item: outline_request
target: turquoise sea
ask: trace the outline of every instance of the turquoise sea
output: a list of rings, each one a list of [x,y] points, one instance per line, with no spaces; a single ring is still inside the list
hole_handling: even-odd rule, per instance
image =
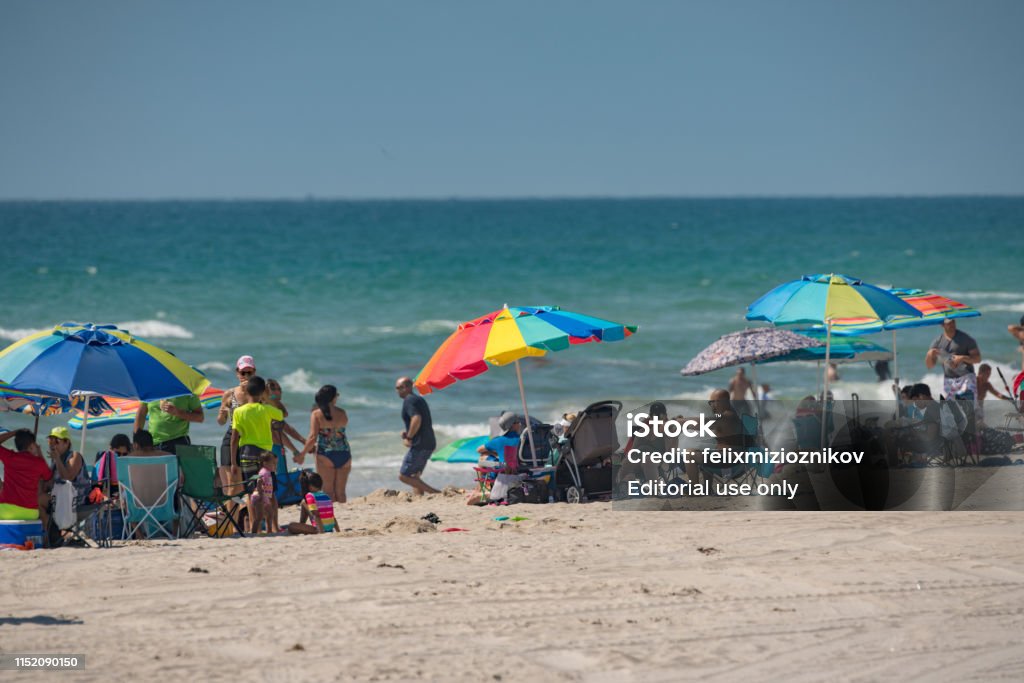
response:
[[[306,433],[313,393],[324,382],[340,387],[340,405],[348,410],[355,462],[349,493],[358,496],[382,485],[397,486],[401,422],[393,382],[400,374],[415,375],[456,324],[503,306],[547,304],[641,326],[638,335],[621,343],[584,345],[523,366],[531,413],[548,420],[599,399],[703,398],[712,387],[725,385],[732,370],[684,379],[678,369],[719,335],[745,327],[745,307],[773,286],[808,273],[841,272],[876,284],[929,289],[975,306],[984,316],[962,322],[990,363],[1020,369],[1020,354],[1005,328],[1024,314],[1024,198],[871,198],[862,199],[606,199],[498,201],[0,202],[0,228],[4,245],[5,296],[0,315],[0,344],[63,321],[115,323],[170,350],[206,373],[218,388],[233,384],[232,362],[241,354],[253,354],[260,374],[282,380],[293,426]],[[498,368],[429,396],[440,443],[484,432],[487,417],[519,403],[514,369]],[[778,364],[760,369],[759,380],[772,384],[776,397],[797,397],[814,390],[816,375],[812,364]],[[907,382],[925,379],[924,354],[938,327],[899,332],[900,373]],[[837,394],[883,395],[870,367],[844,366]],[[428,482],[468,484],[467,466],[434,464],[425,472]],[[208,422],[193,428],[194,442],[218,444],[222,431],[208,412]],[[126,425],[89,431],[90,456]],[[0,415],[4,428],[29,423],[22,415]],[[889,347],[892,336],[885,332],[873,339]]]

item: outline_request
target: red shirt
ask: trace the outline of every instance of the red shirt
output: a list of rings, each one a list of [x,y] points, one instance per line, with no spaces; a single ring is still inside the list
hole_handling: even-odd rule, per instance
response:
[[[0,446],[0,460],[4,467],[3,486],[0,492],[0,504],[10,504],[33,510],[38,509],[38,484],[40,480],[47,481],[51,479],[52,473],[50,468],[44,459],[27,452],[21,451],[16,452]]]

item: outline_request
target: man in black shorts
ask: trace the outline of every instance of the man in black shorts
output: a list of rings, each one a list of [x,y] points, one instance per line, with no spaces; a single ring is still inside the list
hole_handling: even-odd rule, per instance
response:
[[[396,381],[395,388],[403,402],[402,417],[405,427],[401,435],[404,444],[408,449],[401,466],[399,480],[411,487],[417,495],[440,492],[420,479],[430,457],[436,446],[429,407],[424,399],[414,393],[412,380],[408,377],[401,377]]]

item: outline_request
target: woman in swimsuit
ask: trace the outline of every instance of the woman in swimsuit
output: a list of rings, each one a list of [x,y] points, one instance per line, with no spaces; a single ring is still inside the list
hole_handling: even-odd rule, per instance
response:
[[[310,423],[310,433],[301,454],[295,458],[300,464],[306,453],[316,451],[316,469],[323,481],[323,492],[335,502],[346,503],[346,486],[351,467],[351,454],[345,431],[348,423],[347,413],[336,405],[338,390],[332,385],[325,385],[316,394],[315,399],[316,407],[311,414]]]
[[[221,448],[220,466],[218,472],[222,484],[242,482],[241,469],[231,462],[230,447],[232,430],[231,423],[234,410],[245,402],[245,389],[249,378],[255,374],[255,365],[252,357],[244,354],[236,361],[236,373],[239,383],[237,387],[224,391],[217,419],[219,425],[227,425],[227,431],[222,441]],[[231,490],[225,488],[225,493],[232,494]]]

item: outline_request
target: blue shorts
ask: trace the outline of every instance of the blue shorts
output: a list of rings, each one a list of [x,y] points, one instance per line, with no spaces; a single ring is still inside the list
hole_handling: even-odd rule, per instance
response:
[[[351,460],[351,452],[346,450],[340,450],[336,451],[332,451],[318,452],[318,455],[326,458],[331,462],[333,467],[337,468],[341,468]]]
[[[410,448],[404,456],[400,470],[400,474],[406,476],[414,476],[422,473],[433,451],[432,449],[420,449]]]

